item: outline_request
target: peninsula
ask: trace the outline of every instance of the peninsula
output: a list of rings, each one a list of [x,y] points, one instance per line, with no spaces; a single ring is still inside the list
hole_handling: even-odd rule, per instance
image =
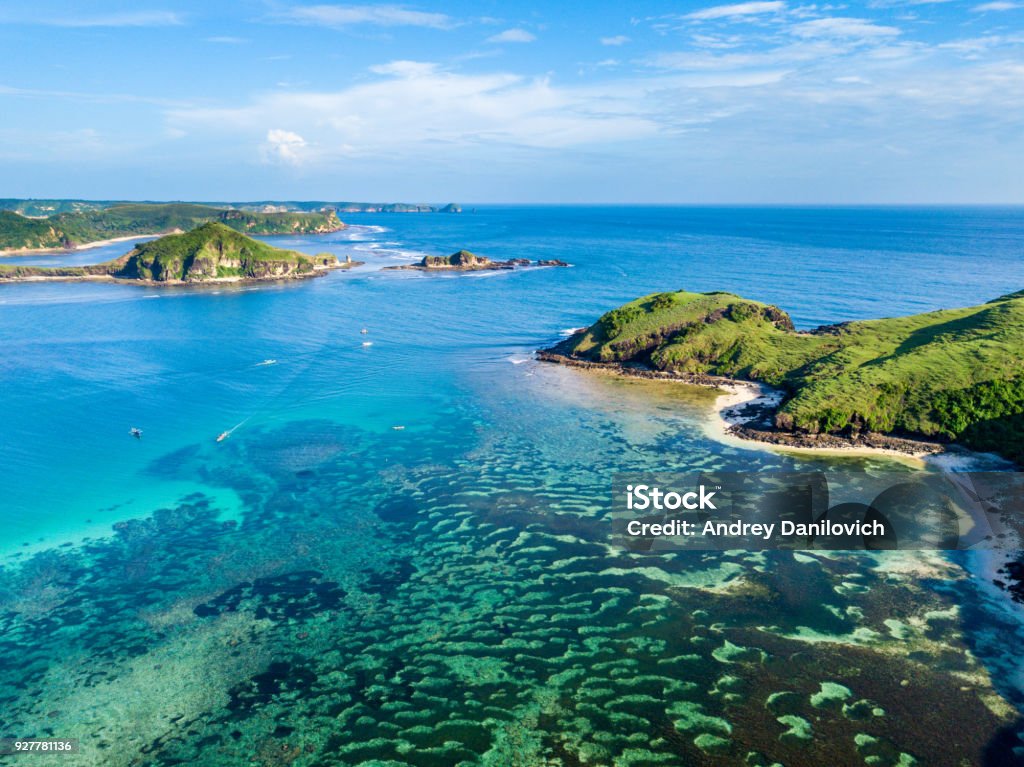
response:
[[[522,267],[543,267],[548,266],[567,267],[571,265],[559,260],[547,260],[531,261],[527,259],[512,259],[504,261],[493,261],[485,257],[479,256],[467,250],[460,250],[448,256],[426,256],[415,264],[383,267],[387,270],[409,270],[439,272],[497,270],[510,270]]]
[[[847,322],[798,333],[784,310],[724,292],[696,293],[681,291],[648,295],[604,314],[597,322],[537,356],[543,360],[587,367],[601,367],[643,377],[668,377],[710,386],[736,381],[762,382],[780,391],[765,411],[731,429],[737,436],[795,446],[878,446],[899,448],[901,439],[923,439],[941,443],[957,442],[973,449],[995,452],[1018,463],[1024,462],[1024,290],[980,305],[887,319]]]
[[[0,209],[0,256],[55,250],[68,250],[104,244],[134,237],[185,231],[207,222],[216,221],[234,230],[248,234],[314,234],[334,232],[345,228],[333,210],[310,212],[277,211],[260,212],[221,208],[185,203],[123,204],[100,207],[71,206],[46,217],[31,217],[14,210]]]
[[[63,267],[15,266],[0,264],[0,282],[112,280],[144,284],[175,285],[198,283],[261,281],[312,277],[324,274],[327,270],[352,268],[362,262],[342,261],[332,254],[326,253],[310,256],[294,251],[276,248],[247,236],[220,222],[208,222],[186,233],[169,235],[137,245],[130,251],[117,259],[95,265]]]

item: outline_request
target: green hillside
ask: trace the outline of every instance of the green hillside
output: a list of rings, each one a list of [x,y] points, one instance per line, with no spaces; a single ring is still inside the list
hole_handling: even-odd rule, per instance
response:
[[[326,233],[343,229],[344,225],[333,212],[281,212],[265,213],[218,208],[190,203],[127,203],[60,213],[44,218],[29,218],[12,211],[0,210],[0,250],[69,248],[111,238],[186,230],[211,221],[217,221],[233,229],[250,234]]]
[[[712,374],[765,382],[783,389],[786,396],[775,418],[779,429],[808,432],[854,433],[870,431],[959,440],[978,449],[995,450],[1018,460],[1024,457],[1024,290],[983,305],[887,319],[844,323],[798,334],[786,313],[775,307],[719,292],[702,294],[683,292],[648,295],[605,314],[590,328],[555,348],[571,357],[592,361],[642,364],[657,370]]]
[[[213,280],[260,280],[312,276],[320,270],[339,266],[337,258],[330,254],[309,256],[293,251],[276,248],[242,234],[220,222],[209,222],[183,234],[170,235],[138,245],[123,257],[101,264],[79,267],[52,267],[0,265],[0,280],[16,280],[101,277],[163,283],[192,283]]]
[[[41,199],[0,198],[0,210],[9,210],[26,216],[39,217],[45,217],[60,213],[100,209],[117,203],[113,201],[100,201]]]

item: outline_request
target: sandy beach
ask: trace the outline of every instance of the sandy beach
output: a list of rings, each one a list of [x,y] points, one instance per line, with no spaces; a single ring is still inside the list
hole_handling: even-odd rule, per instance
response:
[[[718,384],[721,392],[704,426],[706,434],[717,441],[750,449],[760,449],[772,452],[845,456],[887,456],[919,469],[928,466],[947,472],[970,471],[1005,471],[1014,468],[1012,463],[995,454],[974,452],[960,446],[926,442],[921,442],[922,448],[916,452],[906,452],[894,449],[861,445],[818,447],[789,446],[745,438],[733,433],[733,427],[746,423],[745,407],[754,406],[774,409],[782,399],[782,392],[762,384],[738,381],[732,384]]]
[[[176,229],[161,233],[138,234],[100,240],[77,245],[71,248],[62,249],[48,248],[0,250],[0,257],[12,257],[32,255],[51,255],[56,256],[67,255],[68,253],[97,248],[114,244],[150,238],[154,238],[169,234],[181,233],[182,229]]]
[[[737,381],[733,384],[718,385],[723,392],[716,400],[714,407],[705,424],[705,433],[717,441],[749,449],[758,449],[770,452],[846,456],[885,456],[922,469],[936,454],[932,450],[923,448],[920,452],[908,453],[892,449],[857,445],[846,447],[808,447],[784,445],[740,437],[732,431],[733,427],[743,424],[748,420],[742,411],[749,405],[775,408],[782,399],[783,392],[759,383]]]
[[[784,444],[743,436],[735,431],[745,426],[752,427],[780,403],[783,395],[781,391],[760,383],[727,379],[715,376],[683,378],[597,363],[583,363],[561,356],[542,351],[538,359],[594,373],[668,382],[713,389],[720,392],[703,425],[704,433],[712,439],[733,446],[779,453],[829,455],[845,457],[878,456],[894,459],[916,468],[923,468],[927,465],[941,466],[940,461],[951,465],[944,470],[992,470],[1005,469],[1008,463],[997,456],[973,453],[959,446],[922,441],[900,440],[905,447],[898,449],[854,443],[845,445],[836,437],[833,444],[822,446]]]

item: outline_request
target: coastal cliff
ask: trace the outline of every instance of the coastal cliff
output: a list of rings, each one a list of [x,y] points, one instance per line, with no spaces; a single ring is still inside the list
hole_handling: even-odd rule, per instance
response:
[[[625,372],[677,378],[708,384],[738,380],[765,383],[780,390],[782,396],[772,405],[765,425],[733,428],[739,436],[801,446],[846,442],[876,444],[881,436],[961,443],[974,449],[997,452],[1017,462],[1024,461],[1024,291],[1001,297],[983,305],[894,318],[842,323],[797,333],[788,315],[779,308],[723,292],[695,293],[681,291],[648,295],[604,314],[597,322],[537,356],[543,360],[620,369]]]
[[[566,267],[571,266],[561,260],[531,261],[527,259],[512,259],[504,261],[493,261],[485,257],[479,256],[467,250],[460,250],[448,256],[426,256],[415,264],[397,266],[383,267],[387,270],[448,271],[512,270],[520,267],[541,266],[553,266]]]
[[[81,280],[110,279],[155,284],[175,284],[275,280],[317,276],[327,270],[355,266],[359,262],[341,262],[332,254],[307,255],[293,251],[276,248],[242,234],[219,222],[209,222],[186,233],[165,236],[136,246],[125,255],[106,263],[77,267],[0,266],[0,281]]]

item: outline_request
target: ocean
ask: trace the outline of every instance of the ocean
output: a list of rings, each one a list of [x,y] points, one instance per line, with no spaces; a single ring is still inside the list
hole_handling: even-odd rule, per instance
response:
[[[530,765],[787,764],[958,764],[936,733],[958,724],[957,757],[980,765],[1013,753],[1024,693],[1012,648],[1024,638],[1021,615],[971,560],[933,553],[817,554],[722,552],[629,555],[607,544],[612,473],[619,471],[768,470],[841,463],[857,471],[900,466],[885,458],[796,458],[713,440],[704,429],[715,397],[708,390],[598,376],[538,363],[531,354],[633,297],[662,290],[725,290],[781,306],[800,328],[980,303],[1024,287],[1024,210],[1017,208],[566,207],[467,206],[463,214],[352,214],[349,229],[329,235],[263,238],[277,246],[353,257],[366,265],[317,279],[276,284],[164,288],[111,284],[51,283],[0,285],[0,464],[5,468],[0,510],[0,715],[11,734],[78,738],[81,749],[61,764]],[[563,259],[573,268],[433,275],[380,268],[464,249],[492,258]],[[91,263],[123,254],[129,243],[70,254],[11,258],[4,263]]]

